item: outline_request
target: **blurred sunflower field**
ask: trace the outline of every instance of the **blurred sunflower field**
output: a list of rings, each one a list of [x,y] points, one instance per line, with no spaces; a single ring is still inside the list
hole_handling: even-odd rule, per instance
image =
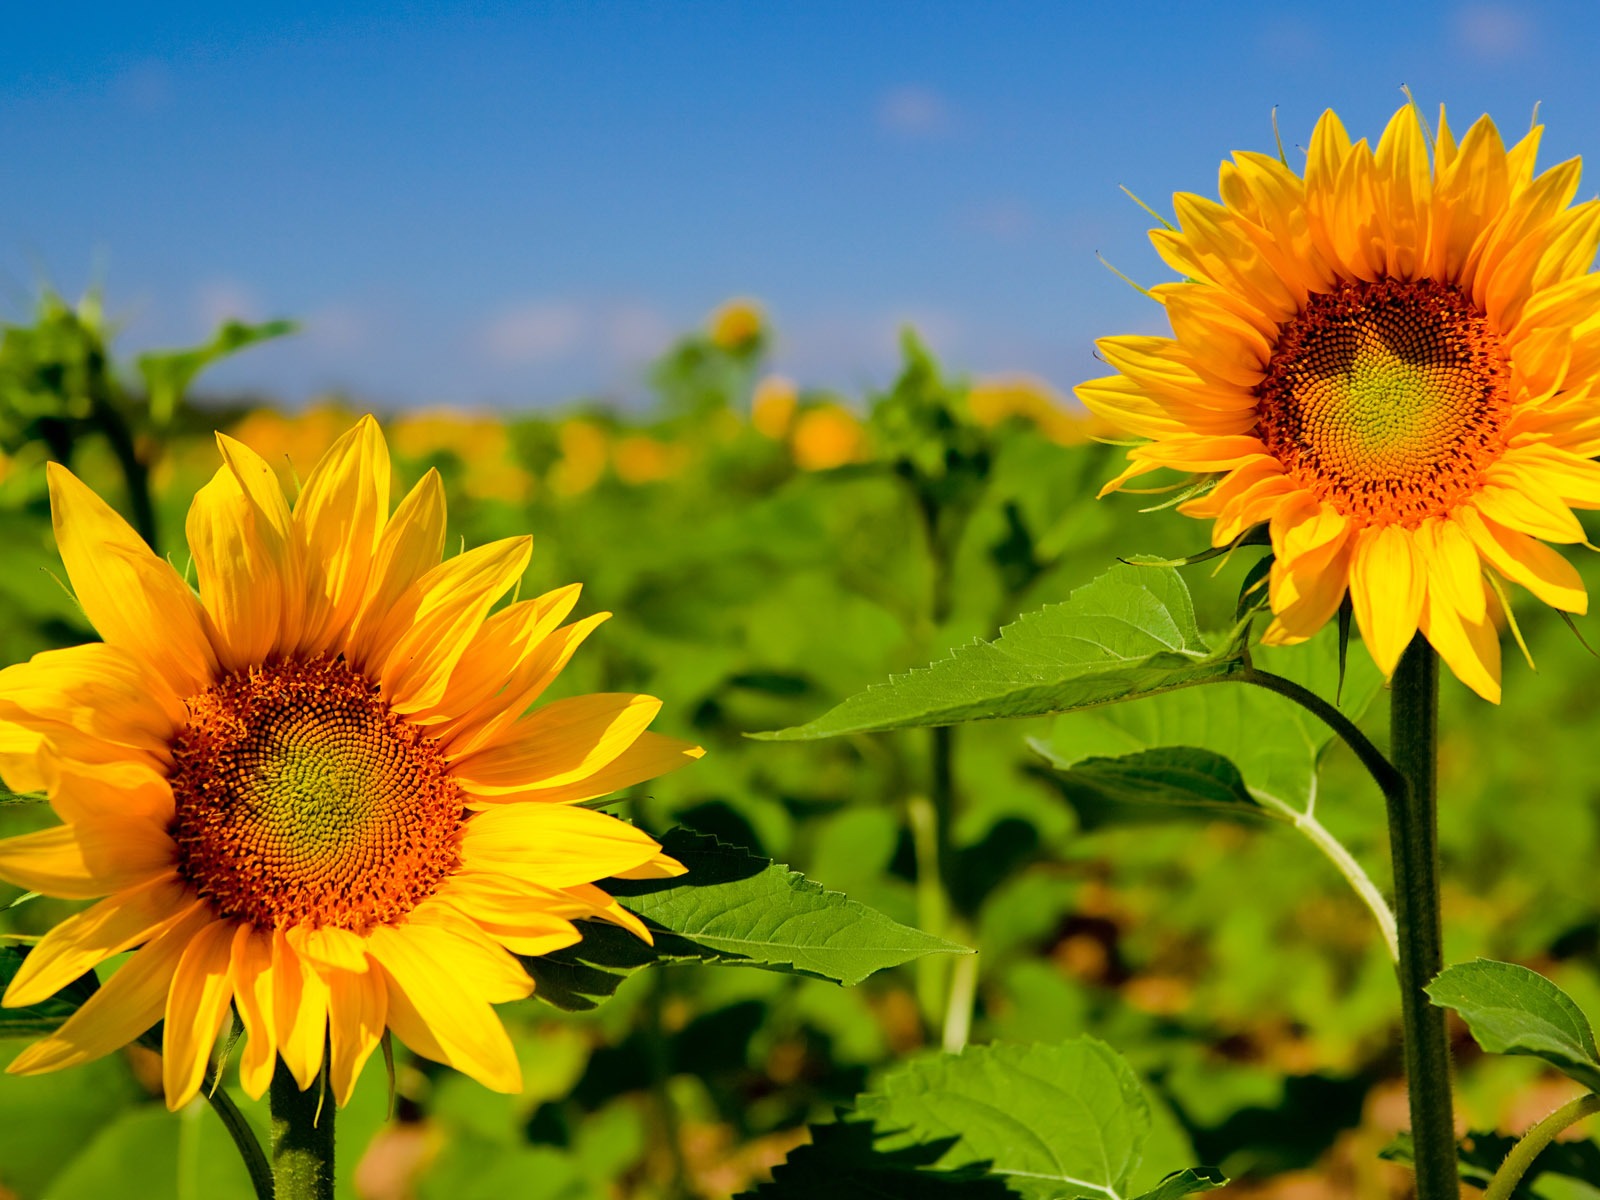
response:
[[[1117,565],[1119,557],[1177,561],[1205,549],[1205,535],[1157,495],[1094,498],[1123,457],[1114,433],[1042,380],[965,377],[906,331],[901,373],[886,392],[841,396],[768,372],[772,328],[758,305],[732,301],[655,362],[649,408],[514,412],[411,411],[380,417],[400,492],[436,469],[448,500],[448,548],[533,533],[523,596],[582,582],[575,617],[612,613],[550,694],[643,692],[667,701],[654,729],[705,747],[703,760],[605,802],[681,855],[706,847],[786,866],[895,922],[976,954],[932,953],[840,984],[820,970],[738,970],[704,952],[633,974],[575,949],[536,976],[534,996],[499,1007],[522,1069],[521,1094],[504,1095],[394,1044],[392,1071],[369,1065],[339,1116],[338,1196],[376,1200],[513,1196],[537,1200],[759,1196],[1184,1195],[1225,1176],[1235,1196],[1404,1196],[1410,1184],[1395,1138],[1407,1124],[1394,978],[1383,930],[1327,849],[1337,845],[1388,890],[1384,799],[1349,751],[1276,697],[1204,688],[1068,715],[787,741],[747,736],[803,726],[851,695],[968,646],[1051,604],[1089,604],[1087,585],[1171,568]],[[0,663],[94,639],[60,573],[44,464],[66,463],[185,574],[185,510],[218,466],[215,430],[254,448],[292,489],[363,410],[333,399],[296,413],[205,394],[203,367],[289,327],[231,325],[198,350],[118,362],[98,303],[48,299],[0,342]],[[1535,671],[1508,661],[1506,705],[1495,710],[1446,677],[1439,749],[1446,962],[1484,956],[1536,967],[1590,1012],[1600,1012],[1600,798],[1592,779],[1595,660],[1552,610],[1519,614]],[[142,1041],[80,1067],[35,1077],[0,1075],[0,1196],[39,1200],[134,1196],[251,1197],[248,1172],[203,1098],[167,1112],[159,1056]],[[1016,1176],[922,1172],[940,1149],[852,1147],[853,1114],[878,1115],[885,1130],[915,1087],[964,1096],[960,1071],[1003,1065],[1018,1047],[1035,1047],[1032,1070],[1057,1053],[1114,1073],[1137,1129],[1114,1188],[1032,1190]],[[1452,1026],[1461,1128],[1520,1131],[1581,1089],[1539,1057],[1485,1056],[1462,1026]],[[1279,808],[1138,802],[1153,788],[1094,767],[1161,743],[1202,741],[1228,755]],[[1331,626],[1304,648],[1255,650],[1257,660],[1316,689],[1384,745],[1387,693],[1360,647],[1344,664]],[[1179,569],[1200,631],[1226,637],[1258,545]],[[78,907],[0,884],[0,946],[24,948]],[[980,1108],[1058,1113],[1085,1102],[1006,1083]],[[1528,1178],[1545,1197],[1595,1195],[1588,1161]],[[36,796],[15,795],[0,810],[0,833],[19,836],[54,821]],[[0,1029],[6,1062],[53,1023],[32,1008]],[[214,1083],[263,1131],[267,1112],[225,1068]],[[1202,1163],[1218,1174],[1162,1185],[1164,1176]],[[983,1125],[972,1113],[947,1117],[953,1137]],[[1588,587],[1600,584],[1596,559],[1576,558]],[[838,1167],[877,1154],[880,1173]]]

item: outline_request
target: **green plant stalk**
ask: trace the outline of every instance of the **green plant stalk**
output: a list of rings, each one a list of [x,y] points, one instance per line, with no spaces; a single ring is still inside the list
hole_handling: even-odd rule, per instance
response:
[[[272,1167],[254,1131],[243,1114],[226,1091],[216,1084],[213,1067],[202,1087],[202,1092],[226,1128],[243,1160],[257,1200],[274,1200],[274,1187]]]
[[[320,1084],[302,1091],[280,1058],[270,1086],[271,1153],[275,1200],[332,1200],[334,1193],[335,1104]]]
[[[1431,1003],[1424,989],[1443,967],[1442,932],[1439,901],[1436,803],[1439,664],[1432,647],[1419,633],[1404,652],[1391,682],[1391,756],[1407,787],[1392,795],[1386,789],[1399,939],[1398,975],[1401,992],[1405,1061],[1419,1200],[1455,1200],[1459,1192],[1445,1012]]]
[[[649,1058],[651,1096],[661,1124],[663,1140],[667,1150],[671,1173],[666,1193],[669,1200],[691,1200],[695,1195],[691,1182],[677,1106],[671,1092],[671,1067],[665,1025],[665,1011],[669,982],[665,973],[659,966],[654,970],[646,1003],[646,1036]]]
[[[1600,1111],[1600,1095],[1589,1093],[1574,1099],[1545,1118],[1528,1131],[1512,1149],[1489,1183],[1481,1200],[1510,1200],[1522,1179],[1536,1158],[1559,1134],[1578,1122]]]

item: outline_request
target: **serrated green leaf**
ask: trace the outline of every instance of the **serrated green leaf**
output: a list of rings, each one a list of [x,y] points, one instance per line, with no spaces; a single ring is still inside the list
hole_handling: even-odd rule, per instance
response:
[[[1274,816],[1251,796],[1237,767],[1227,759],[1211,751],[1191,746],[1166,746],[1115,757],[1089,757],[1067,767],[1054,778],[1080,813],[1086,817],[1099,808],[1117,809],[1120,820],[1146,813],[1160,820],[1183,813],[1199,817],[1259,820]]]
[[[17,1008],[0,1008],[0,1037],[38,1037],[54,1032],[69,1017],[98,989],[99,981],[91,971],[72,982],[52,996],[33,1005]],[[9,986],[26,957],[26,948],[13,944],[0,944],[0,993]]]
[[[872,1124],[857,1119],[811,1127],[811,1142],[792,1150],[784,1162],[774,1168],[772,1180],[744,1193],[736,1200],[812,1200],[824,1194],[833,1200],[989,1200],[1014,1200],[1018,1195],[1000,1178],[970,1171],[941,1172],[928,1167],[953,1145],[953,1138],[889,1151],[878,1148]]]
[[[857,1100],[857,1112],[885,1132],[878,1146],[889,1151],[940,1139],[955,1139],[934,1165],[946,1171],[975,1167],[1003,1178],[1020,1196],[1048,1200],[1070,1197],[1121,1197],[1140,1159],[1150,1126],[1149,1108],[1137,1079],[1123,1058],[1099,1040],[1086,1037],[1056,1044],[1026,1045],[1004,1044],[970,1047],[960,1054],[922,1057],[888,1073],[877,1087]]]
[[[899,923],[788,868],[702,833],[678,828],[661,840],[665,851],[689,869],[685,875],[667,880],[608,880],[606,889],[653,928],[655,946],[648,946],[623,931],[596,923],[586,924],[584,942],[556,953],[524,961],[536,980],[536,994],[559,1007],[585,1010],[612,993],[628,973],[657,962],[694,960],[717,964],[751,966],[831,980],[849,986],[880,970],[932,953],[970,954],[968,949]]]
[[[1162,746],[1202,746],[1234,764],[1251,794],[1298,812],[1308,812],[1315,803],[1317,764],[1336,738],[1332,731],[1315,716],[1287,698],[1253,685],[1177,691],[1090,713],[1073,714],[1057,720],[1048,739],[1032,739],[1029,744],[1059,770],[1071,770],[1088,758],[1131,755]],[[1251,653],[1256,666],[1293,680],[1328,699],[1335,695],[1339,673],[1337,636],[1331,628],[1304,645],[1287,648],[1255,647]],[[1341,712],[1358,719],[1379,691],[1382,678],[1364,655],[1350,665]]]
[[[957,649],[950,658],[865,690],[809,724],[755,736],[768,740],[809,740],[856,733],[1065,712],[1153,694],[1222,677],[1239,667],[1237,657],[1214,655],[1197,629],[1190,594],[1174,569],[1149,565],[1120,565],[1074,592],[1068,601],[1023,616],[992,642],[976,642]]]
[[[1593,1090],[1600,1090],[1600,1063],[1592,1030],[1586,1015],[1557,985],[1536,972],[1516,964],[1480,959],[1446,968],[1426,989],[1434,1004],[1459,1012],[1475,1040],[1486,1052],[1537,1056]]]
[[[1140,1195],[1136,1200],[1177,1200],[1181,1197],[1220,1188],[1226,1184],[1227,1178],[1217,1169],[1207,1167],[1186,1169],[1169,1175],[1154,1189]]]

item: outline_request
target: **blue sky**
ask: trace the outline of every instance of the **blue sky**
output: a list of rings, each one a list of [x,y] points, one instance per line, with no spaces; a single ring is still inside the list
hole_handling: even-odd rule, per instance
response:
[[[73,292],[101,277],[128,351],[197,339],[220,317],[296,316],[305,332],[229,363],[212,382],[296,402],[340,388],[379,408],[442,403],[528,408],[585,395],[637,397],[645,362],[728,295],[759,296],[778,323],[776,366],[804,382],[857,391],[891,376],[896,327],[916,322],[953,367],[974,373],[1031,370],[1063,388],[1097,371],[1089,344],[1098,334],[1160,328],[1159,312],[1099,265],[1096,252],[1145,283],[1168,277],[1144,241],[1148,219],[1117,190],[1121,183],[1161,208],[1177,189],[1214,194],[1217,161],[1234,148],[1271,149],[1273,107],[1293,158],[1323,107],[1337,108],[1354,134],[1376,136],[1408,84],[1428,112],[1445,102],[1462,128],[1484,110],[1515,135],[1542,101],[1545,162],[1600,149],[1599,5],[1567,4],[862,3],[635,3],[300,5],[79,4],[68,1],[0,9],[0,315],[20,317],[40,280]]]

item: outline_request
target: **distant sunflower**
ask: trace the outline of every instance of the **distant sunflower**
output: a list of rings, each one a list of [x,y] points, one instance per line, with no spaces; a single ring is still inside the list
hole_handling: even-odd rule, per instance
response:
[[[641,695],[583,695],[528,710],[606,613],[565,625],[577,586],[489,610],[525,571],[531,540],[508,538],[441,562],[446,510],[438,476],[431,471],[389,516],[389,455],[375,422],[365,417],[313,469],[291,510],[269,465],[245,445],[219,434],[224,465],[194,499],[186,525],[200,596],[71,472],[52,465],[49,480],[57,544],[79,602],[105,642],[44,653],[0,673],[0,773],[12,790],[45,790],[63,825],[0,842],[0,877],[50,896],[105,899],[55,927],[32,950],[4,996],[6,1006],[33,1005],[114,954],[139,948],[59,1030],[24,1050],[9,1070],[26,1074],[72,1066],[115,1050],[164,1018],[164,1086],[170,1108],[196,1095],[210,1050],[233,1002],[247,1038],[239,1067],[246,1092],[261,1095],[280,1057],[302,1089],[316,1080],[326,1053],[333,1095],[342,1105],[387,1026],[412,1049],[504,1092],[520,1089],[518,1060],[492,1005],[527,996],[534,985],[514,955],[540,955],[580,940],[572,918],[601,917],[648,936],[594,881],[682,873],[653,840],[624,822],[575,805],[675,769],[701,754],[697,747],[644,731],[661,702]]]
[[[1186,280],[1151,289],[1167,311],[1174,337],[1130,336],[1101,339],[1099,351],[1121,374],[1084,383],[1077,392],[1089,409],[1148,441],[1129,450],[1130,465],[1104,491],[1163,466],[1208,477],[1209,489],[1179,506],[1188,515],[1215,520],[1212,543],[1225,546],[1253,525],[1268,522],[1272,547],[1269,642],[1287,644],[1310,637],[1337,611],[1347,591],[1364,640],[1387,677],[1419,628],[1461,679],[1491,701],[1500,696],[1500,653],[1487,571],[1523,586],[1557,610],[1585,612],[1586,592],[1574,567],[1546,544],[1585,541],[1573,508],[1600,508],[1600,403],[1600,275],[1589,273],[1600,238],[1600,201],[1571,206],[1581,176],[1578,158],[1534,175],[1541,126],[1508,151],[1487,116],[1456,143],[1441,112],[1430,163],[1428,132],[1413,106],[1397,111],[1375,149],[1352,141],[1331,111],[1315,127],[1303,178],[1271,155],[1242,152],[1221,167],[1220,203],[1185,193],[1174,198],[1178,226],[1151,233],[1157,252]]]

